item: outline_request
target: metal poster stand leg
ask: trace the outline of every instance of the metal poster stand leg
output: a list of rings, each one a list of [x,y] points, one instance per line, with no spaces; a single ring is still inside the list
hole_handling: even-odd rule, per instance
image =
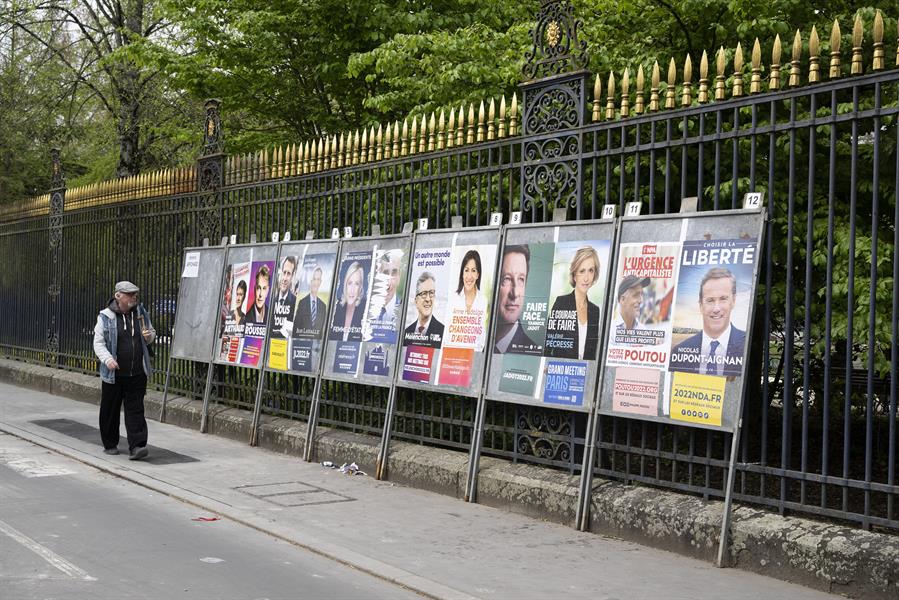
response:
[[[209,398],[211,391],[214,367],[213,363],[208,363],[207,368],[207,374],[204,393],[200,429],[200,433],[206,433],[208,424],[208,412]]]
[[[166,373],[162,401],[159,416],[159,422],[165,423],[166,419],[166,408],[168,391],[170,380],[170,375],[172,360],[171,351],[167,361]]]
[[[736,428],[733,433],[732,443],[728,474],[726,486],[724,510],[717,561],[717,565],[720,569],[726,566],[726,553],[729,540],[729,532],[733,491],[736,461],[739,445],[740,432],[742,427],[742,418],[740,418]]]
[[[581,476],[575,523],[576,530],[587,531],[589,516],[592,499],[592,483],[596,449],[595,444],[598,418],[597,409],[595,405],[589,416],[585,444],[584,457]]]
[[[468,473],[466,484],[465,498],[466,502],[477,503],[477,480],[479,465],[480,454],[483,440],[486,402],[485,395],[483,391],[478,398],[475,416],[474,429],[472,436]]]
[[[262,363],[258,380],[255,398],[251,434],[249,444],[252,446],[256,446],[258,442],[258,428],[260,419],[262,395],[266,377],[266,370],[265,365],[267,364],[269,351],[270,339],[266,336],[262,357]],[[267,330],[271,327],[269,323]]]
[[[376,479],[381,480],[385,479],[387,475],[388,457],[389,444],[392,426],[392,419],[395,408],[396,396],[397,392],[396,387],[393,383],[389,388],[389,392],[381,443],[377,459],[376,472]]]
[[[249,442],[250,446],[256,446],[258,442],[258,428],[260,419],[262,395],[266,377],[266,371],[264,365],[260,371],[255,397],[251,434]],[[267,360],[267,345],[264,354],[263,361]]]
[[[303,458],[306,462],[311,462],[312,458],[314,442],[313,442],[318,419],[322,381],[321,372],[315,383],[312,402],[310,409],[310,415],[307,424],[307,432],[304,449]]]

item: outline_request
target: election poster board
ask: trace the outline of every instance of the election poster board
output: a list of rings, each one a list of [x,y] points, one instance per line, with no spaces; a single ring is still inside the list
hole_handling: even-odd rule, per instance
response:
[[[738,210],[626,218],[621,221],[608,321],[599,412],[654,421],[733,431],[739,422],[754,302],[764,221],[764,212]]]
[[[335,270],[334,292],[330,314],[325,333],[325,351],[322,371],[324,378],[389,387],[393,378],[398,345],[401,338],[402,311],[411,238],[410,233],[372,238],[347,239],[342,242]]]
[[[215,363],[253,368],[260,368],[267,334],[267,325],[270,314],[274,285],[276,281],[275,267],[278,251],[278,244],[252,244],[228,246],[222,275],[221,296],[218,300],[219,329],[213,350]]]
[[[480,394],[487,354],[500,230],[494,226],[453,231],[439,230],[418,232],[415,236],[407,283],[407,301],[402,317],[401,350],[395,380],[398,386],[418,389],[422,388],[474,397]]]
[[[226,247],[196,247],[185,248],[183,265],[180,280],[171,347],[171,358],[208,362],[212,359],[211,349],[217,332],[219,314],[216,308],[219,299],[222,269],[225,258]]]
[[[614,221],[594,221],[507,227],[499,262],[494,317],[494,336],[486,393],[487,399],[585,412],[592,409],[605,311],[615,229]]]
[[[337,240],[282,242],[272,281],[271,317],[268,333],[268,353],[265,368],[269,371],[311,376],[317,376],[322,352],[322,339],[325,332],[329,312],[333,301],[331,293],[339,245]]]

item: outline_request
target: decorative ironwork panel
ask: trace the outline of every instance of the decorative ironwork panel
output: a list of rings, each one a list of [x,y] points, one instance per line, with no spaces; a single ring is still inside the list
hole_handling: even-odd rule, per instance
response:
[[[221,120],[219,110],[221,103],[218,99],[210,99],[205,102],[206,115],[204,127],[203,156],[208,156],[222,153],[224,150],[224,141]]]
[[[571,4],[567,1],[543,0],[537,19],[536,25],[529,32],[532,39],[532,49],[525,54],[526,62],[523,68],[523,73],[526,79],[535,79],[555,75],[586,68],[588,61],[586,41],[580,41],[577,36],[583,25],[582,21],[574,18]]]
[[[60,346],[59,318],[60,314],[60,304],[59,299],[61,287],[61,257],[63,241],[63,229],[62,224],[65,200],[65,176],[61,163],[60,150],[54,147],[51,151],[52,173],[52,189],[50,195],[48,245],[48,262],[49,276],[47,312],[47,326],[46,337],[47,363],[57,364]]]
[[[581,158],[582,146],[581,133],[574,131],[584,124],[586,105],[586,77],[582,72],[546,81],[523,85],[524,101],[523,132],[527,136],[535,136],[543,134],[559,134],[555,137],[526,137],[523,142],[522,181],[522,210],[531,211],[540,205],[562,209],[575,208],[579,205],[582,195]]]
[[[515,422],[515,455],[533,456],[541,459],[566,463],[572,463],[574,456],[575,434],[575,415],[563,411],[533,407],[517,407]]]

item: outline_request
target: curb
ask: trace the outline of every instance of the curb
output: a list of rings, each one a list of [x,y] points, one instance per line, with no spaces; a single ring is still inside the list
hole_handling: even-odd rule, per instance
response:
[[[866,598],[899,598],[899,537],[797,517],[784,517],[755,507],[734,504],[729,563],[735,567],[833,593]],[[596,478],[591,501],[590,531],[712,562],[716,559],[723,503],[648,487],[634,486]],[[515,464],[495,457],[481,457],[478,500],[485,505],[569,526],[574,523],[579,477],[535,465]],[[392,440],[389,462],[389,481],[462,499],[467,471],[466,453]],[[100,383],[97,377],[0,359],[0,380],[81,401],[98,404]],[[379,440],[374,437],[318,426],[313,457],[338,462],[355,462],[364,470],[374,472]],[[421,593],[437,598],[462,597],[461,592],[447,588],[430,592],[421,589],[423,579],[385,564],[383,573],[373,572],[364,566],[374,561],[347,550],[354,557],[344,560],[323,541],[314,547],[286,538],[267,525],[229,518]],[[306,433],[306,423],[262,414],[257,445],[275,452],[297,456],[302,454]],[[247,443],[250,437],[252,415],[247,411],[218,405],[209,410],[209,433]],[[203,402],[184,398],[169,398],[166,423],[198,430]],[[146,413],[157,419],[162,397],[160,392],[147,392]],[[155,490],[225,515],[228,511],[210,507],[165,491]],[[118,476],[129,478],[74,456],[72,457]],[[152,489],[146,482],[134,481]]]

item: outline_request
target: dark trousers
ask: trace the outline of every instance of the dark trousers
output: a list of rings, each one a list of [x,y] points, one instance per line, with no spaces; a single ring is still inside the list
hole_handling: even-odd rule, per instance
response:
[[[143,374],[132,376],[123,376],[116,374],[116,383],[112,384],[102,382],[101,400],[99,418],[99,427],[104,448],[112,448],[117,447],[119,439],[120,411],[124,405],[124,417],[128,440],[130,450],[136,447],[144,447],[147,443],[147,426],[144,414],[144,396],[146,391],[147,377]]]

